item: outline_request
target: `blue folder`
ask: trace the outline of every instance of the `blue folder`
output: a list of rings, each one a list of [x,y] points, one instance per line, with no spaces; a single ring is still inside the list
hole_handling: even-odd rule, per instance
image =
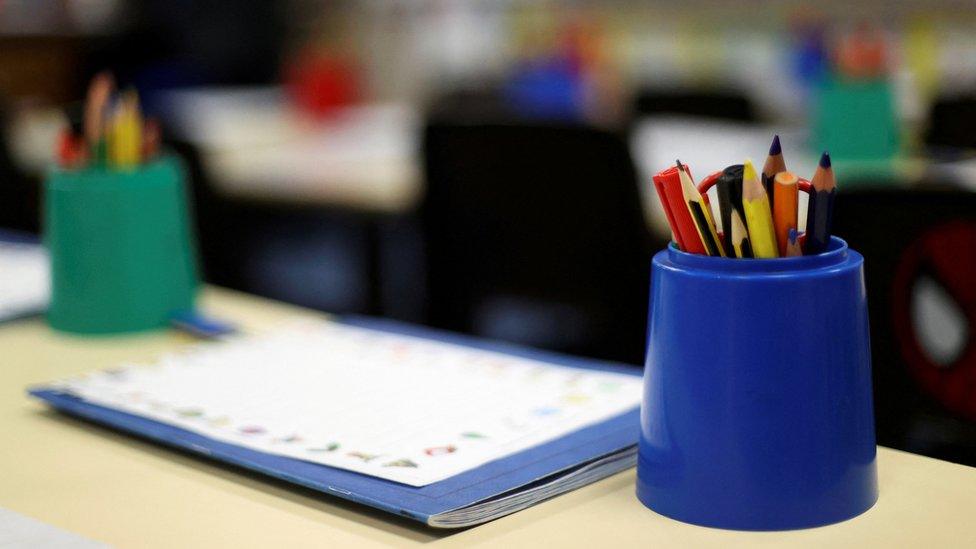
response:
[[[373,507],[436,527],[461,527],[491,520],[579,486],[634,466],[639,430],[639,412],[637,407],[613,418],[457,475],[422,487],[415,487],[323,465],[266,453],[219,441],[167,424],[91,403],[51,388],[39,387],[30,389],[30,394],[45,401],[58,410],[146,438],[335,496]],[[639,376],[641,371],[635,366],[578,358],[506,344],[491,342],[392,321],[349,316],[340,321],[351,325],[463,345],[581,369],[609,371]],[[503,498],[507,505],[492,505]]]

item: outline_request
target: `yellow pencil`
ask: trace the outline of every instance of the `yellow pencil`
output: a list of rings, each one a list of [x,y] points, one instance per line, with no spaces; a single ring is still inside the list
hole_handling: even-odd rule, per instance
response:
[[[117,168],[132,168],[139,164],[142,154],[142,124],[137,93],[133,90],[129,90],[124,94],[119,103],[111,122],[109,152],[110,163]]]
[[[693,221],[705,247],[708,255],[726,257],[725,253],[716,231],[709,206],[705,204],[702,197],[684,166],[677,160],[677,166],[682,189],[683,197],[687,204]]]
[[[106,134],[105,138],[106,142],[106,153],[108,165],[113,168],[117,167],[118,163],[119,148],[123,135],[121,129],[121,120],[124,115],[123,112],[124,109],[121,103],[116,103],[108,118]]]
[[[756,258],[773,258],[778,257],[777,244],[768,197],[765,190],[759,180],[758,175],[750,159],[745,160],[743,174],[743,206],[753,253]]]

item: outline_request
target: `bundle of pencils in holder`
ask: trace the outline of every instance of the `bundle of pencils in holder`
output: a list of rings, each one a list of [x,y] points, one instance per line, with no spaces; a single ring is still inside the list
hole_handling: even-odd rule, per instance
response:
[[[94,77],[89,87],[83,108],[78,112],[69,114],[69,125],[61,134],[57,148],[57,160],[60,167],[67,169],[100,168],[104,169],[131,170],[152,159],[158,155],[161,139],[160,125],[153,119],[144,119],[141,112],[138,95],[133,88],[120,93],[116,91],[114,79],[109,73],[103,72]]]
[[[818,254],[827,250],[831,234],[831,224],[836,184],[829,154],[824,151],[811,182],[802,179],[787,169],[778,135],[774,136],[767,159],[760,173],[749,159],[708,177],[696,186],[688,166],[677,159],[676,165],[655,175],[653,181],[670,226],[674,243],[680,250],[695,254],[734,258],[771,258]],[[809,193],[805,228],[799,227],[799,194],[801,190]],[[712,186],[716,187],[718,216],[713,215],[707,191]],[[721,232],[715,222],[716,217],[721,221]]]

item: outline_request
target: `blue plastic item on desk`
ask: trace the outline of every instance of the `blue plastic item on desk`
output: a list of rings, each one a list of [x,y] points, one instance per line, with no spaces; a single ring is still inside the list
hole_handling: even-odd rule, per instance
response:
[[[683,253],[672,247],[653,258],[651,310],[639,449],[637,495],[644,504],[658,513],[686,522],[715,527],[748,530],[774,530],[810,527],[846,520],[868,510],[877,500],[876,452],[872,403],[869,331],[862,256],[834,236],[826,253],[813,256],[757,260],[729,259]]]
[[[504,95],[516,113],[529,119],[574,120],[582,119],[584,112],[584,82],[578,70],[569,62],[559,59],[553,59],[525,63],[517,68],[504,87]]]

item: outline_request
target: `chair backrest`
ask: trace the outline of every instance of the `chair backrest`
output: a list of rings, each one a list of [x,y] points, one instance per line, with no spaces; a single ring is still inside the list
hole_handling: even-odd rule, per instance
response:
[[[649,236],[642,213],[635,173],[625,141],[617,134],[580,125],[460,124],[433,122],[425,130],[426,195],[422,211],[427,258],[428,321],[434,326],[569,352],[638,363],[643,361],[649,276]]]
[[[973,125],[976,120],[976,96],[971,95],[948,98],[943,98],[935,102],[930,111],[927,130],[924,139],[927,146],[963,149],[976,149],[976,133],[972,131]]]
[[[879,444],[976,466],[976,311],[972,282],[976,267],[976,194],[946,185],[918,184],[907,190],[881,181],[872,187],[861,185],[841,192],[836,201],[833,230],[864,256],[870,315],[877,437]]]
[[[635,103],[636,115],[641,116],[660,114],[673,114],[699,116],[749,122],[754,122],[758,120],[755,108],[750,100],[742,94],[724,91],[707,91],[661,90],[646,89],[638,93]]]

